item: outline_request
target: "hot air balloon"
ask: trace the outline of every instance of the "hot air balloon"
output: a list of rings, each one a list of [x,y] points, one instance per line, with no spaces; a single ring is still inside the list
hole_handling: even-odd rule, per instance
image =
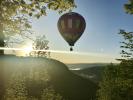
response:
[[[85,19],[79,14],[75,12],[68,12],[70,13],[66,13],[61,16],[58,21],[58,29],[60,33],[65,40],[69,45],[70,47],[71,45],[70,51],[73,51],[72,45],[73,47],[74,45],[79,38],[80,38],[83,33],[85,29],[86,25]]]

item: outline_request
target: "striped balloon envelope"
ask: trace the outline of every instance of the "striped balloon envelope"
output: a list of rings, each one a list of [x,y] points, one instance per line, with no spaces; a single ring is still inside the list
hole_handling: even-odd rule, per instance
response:
[[[72,47],[81,36],[83,33],[85,29],[86,25],[85,19],[79,14],[75,12],[68,12],[70,13],[66,13],[61,16],[58,21],[58,29],[60,33],[65,40],[69,45],[70,47],[71,45],[70,51],[74,50],[72,48]]]

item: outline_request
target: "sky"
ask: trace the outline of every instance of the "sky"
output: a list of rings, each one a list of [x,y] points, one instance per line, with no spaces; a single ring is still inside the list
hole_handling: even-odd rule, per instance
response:
[[[89,63],[100,62],[115,62],[115,59],[119,56],[120,50],[120,43],[118,42],[122,41],[122,37],[118,34],[120,29],[124,29],[127,31],[133,31],[132,26],[133,28],[133,16],[126,13],[124,9],[124,4],[128,2],[128,0],[75,0],[75,2],[77,6],[77,8],[73,9],[73,12],[76,12],[80,14],[85,18],[86,22],[86,28],[83,35],[81,37],[76,43],[74,47],[74,52],[80,52],[77,54],[68,53],[60,54],[62,53],[57,53],[51,54],[53,57],[63,62],[68,63],[86,63],[91,62]],[[49,41],[49,46],[51,50],[66,51],[70,52],[69,51],[69,47],[67,43],[61,36],[59,32],[57,27],[57,23],[59,18],[62,14],[59,14],[56,12],[50,10],[48,11],[47,12],[47,16],[43,16],[39,19],[32,19],[32,26],[33,24],[32,30],[33,30],[38,34],[44,34]]]

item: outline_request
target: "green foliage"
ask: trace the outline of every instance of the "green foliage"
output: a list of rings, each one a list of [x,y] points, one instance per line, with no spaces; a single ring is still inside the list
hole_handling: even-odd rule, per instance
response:
[[[29,30],[32,27],[30,23],[30,17],[34,17],[39,18],[44,15],[46,15],[46,10],[49,9],[55,10],[60,13],[64,11],[70,10],[71,9],[75,7],[75,5],[74,0],[0,0],[0,46],[4,46],[4,40],[7,38],[4,38],[15,34],[22,34]]]
[[[132,100],[133,98],[133,71],[132,65],[133,67],[133,60],[132,62],[131,60],[129,65],[129,60],[127,64],[127,62],[124,62],[119,65],[111,65],[107,66],[105,70],[103,75],[103,79],[100,83],[100,89],[98,91],[98,100]]]
[[[121,48],[123,49],[121,53],[123,59],[117,59],[121,61],[122,62],[118,65],[112,65],[112,64],[108,66],[107,67],[104,72],[103,76],[103,80],[100,83],[100,89],[99,89],[97,94],[98,96],[98,100],[132,100],[133,98],[133,32],[125,32],[124,30],[120,30],[119,34],[124,38],[124,41],[120,43],[122,43],[122,44]]]
[[[75,7],[74,1],[73,0],[2,0],[0,1],[0,13],[1,13],[1,16],[0,17],[1,17],[0,22],[5,26],[5,25],[11,25],[14,26],[14,25],[17,25],[18,22],[23,21],[21,22],[21,25],[22,23],[25,23],[26,26],[29,27],[28,23],[25,23],[25,22],[27,22],[28,19],[27,18],[28,16],[26,15],[33,16],[39,18],[40,16],[42,16],[42,15],[46,15],[46,10],[48,7],[49,9],[56,10],[59,12],[65,11],[69,9],[72,9],[73,7]],[[15,26],[16,28],[17,26]],[[14,25],[11,24],[14,24]],[[24,17],[24,18],[23,17]]]
[[[27,100],[27,93],[25,85],[25,79],[26,81],[25,76],[22,75],[22,73],[14,73],[9,81],[7,86],[5,87],[7,88],[6,91],[4,98],[6,100]]]
[[[20,67],[12,73],[10,79],[9,79],[7,84],[6,85],[6,91],[4,96],[4,100],[63,100],[62,96],[56,92],[53,88],[51,84],[48,84],[50,80],[50,78],[48,74],[46,69],[42,69],[41,67],[37,67],[33,66],[33,67],[26,69]]]
[[[121,51],[122,57],[124,57],[126,59],[133,59],[133,32],[125,32],[124,30],[120,30],[119,34],[122,35],[123,39],[124,37],[124,41],[120,43],[122,43],[122,44],[121,48],[124,50]]]
[[[54,87],[49,87],[45,89],[44,89],[41,96],[41,100],[64,100],[60,94],[56,93],[54,89],[52,88]]]
[[[130,14],[133,14],[133,0],[129,0],[129,2],[128,3],[124,5],[126,12]]]

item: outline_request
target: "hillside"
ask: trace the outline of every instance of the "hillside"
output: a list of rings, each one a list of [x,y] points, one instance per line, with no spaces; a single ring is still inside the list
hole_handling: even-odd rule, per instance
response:
[[[86,79],[88,79],[92,81],[97,84],[99,82],[102,80],[102,76],[104,69],[107,65],[111,65],[108,63],[77,63],[73,64],[67,64],[68,67],[71,71],[72,72],[77,75],[82,77]],[[119,63],[114,63],[112,64],[116,65]]]
[[[70,70],[80,70],[89,68],[94,67],[100,67],[108,65],[110,63],[76,63],[74,64],[66,64]]]
[[[25,57],[5,56],[0,56],[1,72],[4,71],[4,82],[6,87],[7,85],[9,89],[13,91],[19,85],[17,85],[13,87],[13,85],[17,83],[18,84],[16,81],[20,82],[22,81],[26,90],[28,94],[26,94],[30,97],[40,98],[41,96],[42,91],[50,86],[52,86],[54,90],[67,100],[89,100],[93,98],[93,100],[94,100],[97,88],[97,85],[91,81],[87,79],[81,77],[75,74],[74,74],[70,71],[68,69],[66,65],[58,61],[52,59],[40,58]],[[22,84],[20,83],[19,83],[20,85]],[[3,67],[3,71],[2,69]],[[11,83],[11,87],[10,85]]]
[[[86,68],[79,70],[70,70],[77,75],[78,75],[87,79],[91,80],[96,83],[100,82],[102,80],[102,76],[104,69],[106,66],[96,66],[92,67]]]

